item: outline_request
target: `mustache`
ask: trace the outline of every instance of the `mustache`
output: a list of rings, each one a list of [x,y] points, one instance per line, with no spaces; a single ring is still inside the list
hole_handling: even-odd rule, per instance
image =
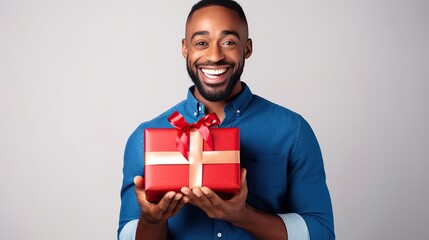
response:
[[[233,63],[222,60],[217,62],[208,61],[200,63],[196,63],[195,66],[198,67],[207,66],[214,67],[219,66],[223,66],[227,65],[234,66],[235,64]]]

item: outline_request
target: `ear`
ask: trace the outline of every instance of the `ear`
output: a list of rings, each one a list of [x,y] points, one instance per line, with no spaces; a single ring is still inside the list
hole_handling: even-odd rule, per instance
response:
[[[182,54],[185,59],[187,58],[188,52],[187,46],[186,39],[182,39]]]
[[[245,50],[245,58],[247,59],[252,55],[253,49],[253,43],[251,38],[249,38],[246,43]]]

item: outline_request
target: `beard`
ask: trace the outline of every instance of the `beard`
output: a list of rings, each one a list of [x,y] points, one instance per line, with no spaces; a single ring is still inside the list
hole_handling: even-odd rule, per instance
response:
[[[243,57],[243,65],[239,66],[237,70],[227,79],[226,79],[225,83],[209,85],[211,86],[206,87],[203,82],[198,76],[198,72],[199,66],[203,65],[207,66],[226,65],[224,64],[231,65],[232,70],[236,65],[234,64],[227,63],[223,61],[215,63],[196,64],[195,66],[196,72],[193,72],[188,61],[187,61],[187,70],[190,77],[192,81],[203,98],[209,101],[214,102],[224,101],[229,99],[235,86],[240,79],[244,68],[244,63],[245,61]],[[223,84],[226,85],[225,88],[221,88]]]

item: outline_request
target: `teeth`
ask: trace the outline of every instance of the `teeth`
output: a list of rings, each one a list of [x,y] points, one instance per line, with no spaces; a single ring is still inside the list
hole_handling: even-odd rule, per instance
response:
[[[223,69],[201,69],[201,70],[206,76],[210,78],[214,78],[225,73],[228,70],[225,68],[221,68]]]

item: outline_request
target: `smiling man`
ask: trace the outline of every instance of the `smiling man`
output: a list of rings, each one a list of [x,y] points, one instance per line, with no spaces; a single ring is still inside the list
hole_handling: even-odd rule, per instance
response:
[[[229,11],[225,11],[224,7],[218,6],[203,8],[193,13],[188,19],[186,27],[186,38],[182,40],[182,51],[184,56],[187,60],[187,69],[190,76],[196,87],[194,94],[196,98],[211,102],[224,102],[237,94],[241,91],[241,85],[239,81],[243,71],[245,58],[251,57],[252,49],[252,41],[248,37],[247,23],[243,20],[240,20],[236,13]]]
[[[188,73],[194,84],[189,90],[186,99],[154,119],[140,125],[130,137],[127,143],[124,159],[124,177],[121,192],[122,201],[118,235],[119,239],[184,239],[188,240],[221,239],[288,239],[293,240],[310,239],[335,239],[331,201],[326,183],[322,157],[318,143],[308,123],[298,114],[253,94],[248,86],[240,80],[245,61],[252,53],[252,41],[249,37],[247,21],[243,10],[236,2],[229,0],[202,0],[193,7],[187,19],[185,37],[182,41],[182,53],[186,60]],[[240,129],[241,189],[232,199],[224,200],[209,188],[205,187],[191,189],[184,186],[180,192],[167,192],[158,204],[148,202],[145,195],[143,169],[143,132],[145,128],[167,128],[172,127],[167,119],[174,111],[180,112],[188,122],[195,122],[208,113],[215,112],[221,120],[220,127],[236,127]]]

